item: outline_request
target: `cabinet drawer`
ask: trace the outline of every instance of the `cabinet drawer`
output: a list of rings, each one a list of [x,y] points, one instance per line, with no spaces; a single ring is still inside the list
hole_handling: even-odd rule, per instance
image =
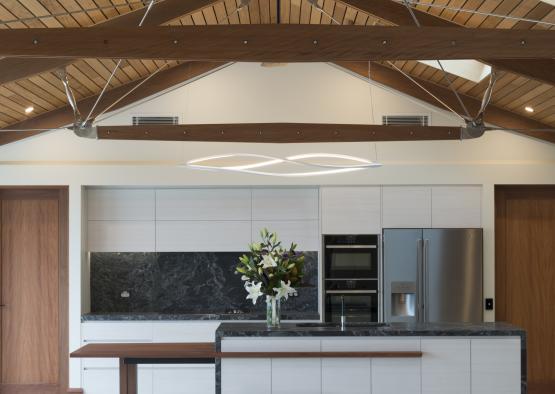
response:
[[[340,339],[324,338],[321,345],[322,351],[420,351],[420,337],[411,337],[389,338],[377,337],[375,338],[366,338],[362,339],[358,338],[344,338]]]
[[[168,343],[181,342],[215,342],[215,332],[220,323],[221,322],[183,322],[171,323],[165,322],[161,323],[155,322],[152,324],[153,342],[164,342]]]
[[[252,352],[276,352],[303,351],[320,352],[320,339],[285,339],[281,338],[245,339],[224,338],[221,343],[222,351],[237,352],[247,351]]]
[[[128,322],[122,323],[105,322],[101,323],[82,323],[82,341],[84,344],[88,343],[92,343],[137,342],[152,342],[152,323],[140,323]]]

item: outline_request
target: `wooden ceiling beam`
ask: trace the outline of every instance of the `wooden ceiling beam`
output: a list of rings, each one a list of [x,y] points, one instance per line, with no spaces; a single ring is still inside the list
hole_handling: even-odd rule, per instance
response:
[[[22,79],[37,74],[54,70],[61,67],[64,67],[76,59],[51,59],[46,58],[38,59],[16,58],[4,58],[0,60],[0,84]],[[165,0],[154,5],[148,15],[144,22],[144,26],[157,26],[182,16],[193,13],[218,1],[216,0]],[[145,13],[145,8],[141,8],[111,19],[90,27],[92,29],[111,27],[116,28],[130,28],[138,26]]]
[[[488,59],[486,55],[486,60],[481,60],[496,68],[521,75],[548,84],[555,85],[555,60],[551,58],[547,59],[523,59],[519,60],[509,59],[504,60],[498,59]],[[340,0],[346,5],[354,8],[364,13],[368,13],[400,26],[414,26],[415,23],[405,6],[397,2],[390,0]],[[416,9],[412,9],[422,26],[448,27],[462,27],[455,23]]]
[[[188,62],[160,72],[146,82],[138,89],[128,95],[110,110],[113,111],[134,103],[140,100],[185,82],[193,80],[211,72],[224,65],[223,63]],[[7,127],[7,129],[15,129],[20,131],[7,132],[0,130],[0,146],[42,133],[35,131],[25,131],[32,129],[54,129],[74,124],[73,111],[70,106],[66,106]],[[98,112],[114,102],[125,94],[143,80],[138,80],[107,91],[98,104]],[[96,100],[97,95],[78,101],[78,108],[84,113],[88,113]]]
[[[246,123],[242,124],[211,124],[165,125],[121,126],[105,126],[97,128],[98,139],[127,140],[191,141],[220,142],[269,143],[299,143],[393,141],[448,140],[457,140],[461,138],[461,127],[455,127],[392,126],[376,125],[293,123]]]
[[[397,71],[377,63],[371,63],[371,79],[378,83],[423,101],[441,109],[446,110],[435,99]],[[485,122],[492,124],[498,127],[516,129],[548,129],[552,127],[542,123],[495,106],[490,104],[487,108],[485,114]],[[413,78],[420,84],[430,92],[459,113],[463,115],[463,110],[452,91],[447,88],[425,80]],[[368,62],[338,62],[337,65],[347,70],[364,78],[368,78]],[[533,131],[521,131],[520,133],[528,136],[555,143],[555,133],[551,132]],[[479,111],[481,105],[481,101],[465,95],[461,95],[461,99],[472,115]]]
[[[446,59],[473,59],[482,58],[487,54],[489,58],[555,58],[555,30],[468,29],[464,28],[427,27],[340,26],[320,25],[236,25],[232,26],[196,26],[88,29],[84,28],[8,29],[0,30],[0,56],[17,57],[121,58],[134,59],[171,59],[192,61],[307,62],[389,60]]]

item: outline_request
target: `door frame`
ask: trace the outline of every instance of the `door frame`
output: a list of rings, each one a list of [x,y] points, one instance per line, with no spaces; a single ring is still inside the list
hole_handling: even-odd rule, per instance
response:
[[[58,248],[59,252],[58,267],[58,310],[59,328],[58,349],[59,353],[58,378],[57,392],[64,393],[68,392],[69,378],[69,186],[0,186],[0,201],[6,199],[19,199],[23,198],[44,199],[56,199],[58,202]],[[41,392],[41,385],[34,385],[31,392]],[[48,385],[48,391],[52,389],[52,385]],[[0,267],[2,262],[0,254]]]

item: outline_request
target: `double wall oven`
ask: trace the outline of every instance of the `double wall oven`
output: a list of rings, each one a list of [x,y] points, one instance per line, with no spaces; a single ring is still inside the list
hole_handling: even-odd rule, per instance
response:
[[[343,309],[347,322],[379,322],[381,318],[381,287],[380,278],[381,274],[379,252],[379,235],[324,235],[324,242],[324,318],[326,322],[340,322]]]

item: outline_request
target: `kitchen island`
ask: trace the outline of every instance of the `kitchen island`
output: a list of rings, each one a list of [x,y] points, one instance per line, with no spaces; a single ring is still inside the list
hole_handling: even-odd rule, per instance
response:
[[[243,394],[249,392],[260,394],[420,394],[526,394],[526,333],[519,328],[502,323],[456,324],[438,323],[377,325],[359,324],[348,325],[344,330],[339,326],[315,323],[284,324],[278,329],[267,329],[263,323],[221,323],[216,332],[216,350],[223,352],[260,352],[260,358],[239,359],[225,358],[216,360],[216,394]],[[279,352],[305,352],[311,356],[290,358],[270,356]],[[360,357],[359,352],[383,352],[381,357]],[[327,357],[331,352],[345,352],[346,357]],[[322,353],[322,358],[314,357],[314,353]]]

